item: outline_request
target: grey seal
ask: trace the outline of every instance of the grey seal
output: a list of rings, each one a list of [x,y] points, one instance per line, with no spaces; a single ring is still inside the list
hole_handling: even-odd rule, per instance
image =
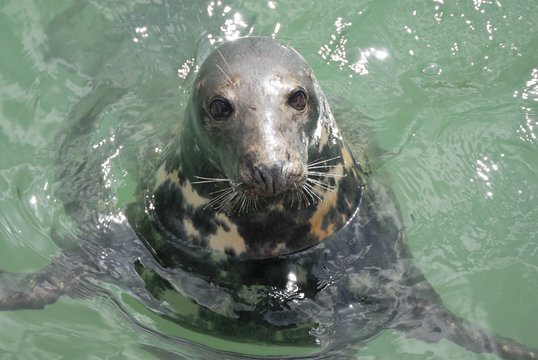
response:
[[[397,329],[429,343],[447,339],[471,351],[493,353],[505,359],[535,359],[537,351],[459,318],[444,307],[441,299],[415,264],[406,242],[400,211],[391,189],[374,176],[367,151],[352,154],[337,127],[326,98],[306,61],[295,50],[270,38],[242,38],[219,47],[203,63],[196,78],[180,133],[175,136],[150,180],[141,177],[139,198],[126,208],[125,217],[117,216],[94,234],[80,236],[80,249],[65,249],[49,267],[35,274],[0,273],[0,306],[2,310],[43,307],[64,294],[89,297],[95,292],[106,293],[95,284],[99,281],[116,283],[155,313],[201,332],[238,341],[321,346],[318,358],[354,358],[356,350],[352,345],[369,340],[385,329]],[[111,98],[108,93],[120,98],[126,92],[113,89],[88,98],[79,116],[76,135],[86,131]],[[85,213],[77,204],[78,188],[70,189],[71,179],[63,172],[63,184],[70,196],[64,196],[65,209]],[[86,160],[72,171],[77,176],[93,174]],[[195,349],[200,358],[223,354],[201,346]],[[64,152],[81,145],[68,137],[62,147]],[[242,354],[225,353],[226,359],[245,358]],[[140,324],[148,333],[156,332]],[[162,354],[163,349],[151,349]]]

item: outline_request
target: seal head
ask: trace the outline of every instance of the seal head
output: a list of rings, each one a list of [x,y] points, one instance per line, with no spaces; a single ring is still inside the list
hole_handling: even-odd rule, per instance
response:
[[[180,242],[185,241],[201,246],[248,258],[270,257],[299,250],[317,244],[346,224],[357,210],[361,192],[361,170],[340,136],[326,99],[305,59],[293,49],[269,38],[250,37],[227,43],[215,50],[204,62],[194,83],[181,134],[169,149],[159,173],[155,197],[156,216],[161,226]]]

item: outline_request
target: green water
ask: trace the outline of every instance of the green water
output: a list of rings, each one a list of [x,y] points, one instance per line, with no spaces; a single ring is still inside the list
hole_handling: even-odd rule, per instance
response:
[[[130,142],[144,148],[169,129],[173,111],[182,112],[194,69],[220,40],[248,34],[274,36],[298,49],[307,58],[331,102],[344,135],[352,140],[360,111],[386,151],[383,168],[390,176],[403,212],[409,241],[416,261],[450,309],[464,318],[538,348],[538,138],[538,7],[536,1],[293,1],[196,2],[0,1],[0,269],[21,273],[42,268],[59,249],[50,238],[51,225],[71,226],[54,194],[57,137],[78,102],[100,83],[112,83],[132,90],[107,113],[103,114],[98,131],[92,134],[95,144],[115,136],[120,144],[128,133]],[[139,345],[148,344],[172,350],[182,349],[182,344],[169,344],[136,327],[106,300],[63,298],[43,310],[0,312],[0,359],[144,359],[153,357]],[[363,346],[356,359],[486,359],[495,357],[472,354],[446,341],[428,345],[387,330]],[[165,333],[209,343],[218,348],[253,353],[292,353],[300,349],[270,349],[210,339],[163,322],[111,285],[108,289],[136,314],[136,319]],[[111,170],[104,175],[117,195],[117,208],[129,201],[137,177],[124,172],[131,158],[123,151],[111,161]]]

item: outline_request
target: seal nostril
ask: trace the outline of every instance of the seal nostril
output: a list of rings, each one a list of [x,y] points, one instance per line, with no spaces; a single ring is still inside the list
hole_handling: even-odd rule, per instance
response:
[[[259,184],[264,186],[264,190],[270,193],[275,194],[282,190],[284,186],[285,182],[285,178],[283,172],[283,162],[278,162],[270,168],[264,165],[254,166],[254,177]]]
[[[283,163],[280,161],[273,165],[271,169],[271,174],[273,186],[273,193],[277,193],[277,192],[282,190],[285,182],[283,170]]]
[[[261,166],[254,166],[254,168],[256,171],[256,178],[259,182],[261,179],[261,182],[265,184],[267,176],[265,167]]]
[[[260,185],[264,184],[264,190],[266,191],[270,191],[273,187],[273,183],[271,173],[267,168],[267,167],[263,165],[258,165],[260,166],[254,166],[255,172],[256,172],[255,176],[256,180],[260,183]]]

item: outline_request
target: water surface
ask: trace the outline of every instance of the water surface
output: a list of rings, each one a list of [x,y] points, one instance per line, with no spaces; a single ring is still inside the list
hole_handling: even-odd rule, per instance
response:
[[[82,99],[104,83],[128,89],[128,95],[112,101],[111,110],[100,115],[99,128],[87,136],[95,145],[95,151],[109,154],[101,173],[113,195],[103,207],[120,208],[131,200],[138,179],[133,163],[179,121],[196,68],[219,42],[246,35],[274,36],[297,49],[308,59],[329,99],[344,135],[353,142],[359,129],[358,119],[367,123],[384,149],[382,170],[389,174],[403,213],[409,241],[417,263],[453,313],[538,348],[538,244],[537,227],[538,159],[536,131],[538,124],[538,9],[534,1],[333,1],[329,2],[221,1],[178,2],[0,1],[0,144],[0,268],[18,273],[41,269],[59,249],[50,237],[51,226],[76,234],[79,230],[54,196],[58,132],[63,130]],[[98,358],[113,359],[153,357],[140,343],[189,353],[188,345],[168,343],[138,328],[106,299],[62,299],[40,311],[0,312],[0,359]],[[495,357],[472,354],[446,341],[428,345],[398,332],[385,331],[359,351],[356,359],[483,359]],[[117,286],[109,285],[109,290],[145,324],[158,327],[161,332],[210,344],[216,348],[251,353],[277,354],[306,351],[302,349],[257,347],[206,337],[163,322],[128,297]]]

